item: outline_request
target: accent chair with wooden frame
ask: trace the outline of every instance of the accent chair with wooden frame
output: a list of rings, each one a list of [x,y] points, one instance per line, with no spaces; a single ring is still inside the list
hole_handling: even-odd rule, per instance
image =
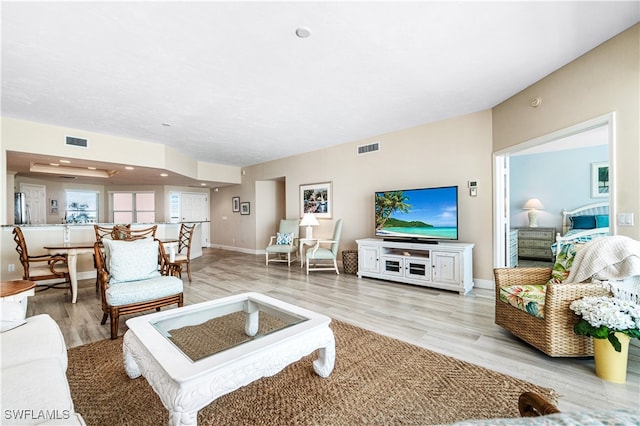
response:
[[[276,237],[271,235],[269,243],[265,250],[265,263],[268,267],[269,262],[286,262],[289,268],[292,262],[297,260],[299,237],[299,219],[281,219]]]
[[[117,227],[123,227],[130,230],[130,224],[124,225],[117,225],[106,227],[94,224],[94,231],[96,239],[96,242],[102,244],[102,238],[120,239],[121,235],[117,231]],[[99,290],[98,274],[96,274],[96,292],[100,291]],[[97,271],[97,264],[96,259],[94,253],[94,267]],[[124,237],[124,235],[121,236]]]
[[[120,316],[154,309],[158,312],[161,307],[175,304],[179,307],[183,306],[183,283],[179,276],[179,267],[174,264],[170,264],[165,252],[163,245],[159,240],[150,238],[140,238],[129,240],[114,240],[104,238],[101,243],[95,242],[94,251],[97,261],[103,317],[101,323],[105,324],[110,317],[110,332],[112,340],[117,337]]]
[[[192,241],[196,224],[190,226],[186,224],[182,223],[180,228],[178,242],[178,249],[173,262],[170,262],[178,265],[180,269],[180,277],[182,272],[182,266],[186,264],[188,278],[190,282],[192,281],[190,268],[191,248]]]
[[[550,268],[531,267],[531,268],[494,268],[495,286],[495,323],[546,354],[553,357],[581,357],[593,355],[593,346],[592,339],[587,336],[579,336],[574,333],[573,327],[579,318],[568,308],[571,302],[586,296],[604,296],[610,293],[600,285],[589,283],[567,283],[549,284],[553,272]],[[544,318],[537,317],[502,300],[500,296],[501,290],[510,287],[524,285],[545,285]]]
[[[45,290],[49,288],[71,288],[71,282],[68,267],[66,263],[67,259],[65,255],[37,255],[35,256],[29,255],[24,235],[20,227],[14,227],[13,231],[16,248],[20,262],[23,268],[23,279],[30,281],[57,280],[63,279],[65,281],[49,284],[38,290]],[[57,287],[65,284],[69,284],[63,287]]]

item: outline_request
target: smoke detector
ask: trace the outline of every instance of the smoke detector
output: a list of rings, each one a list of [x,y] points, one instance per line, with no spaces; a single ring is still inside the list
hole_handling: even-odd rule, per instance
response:
[[[300,27],[296,29],[295,33],[297,37],[302,38],[306,38],[310,37],[311,33],[311,30],[308,28],[304,27]]]

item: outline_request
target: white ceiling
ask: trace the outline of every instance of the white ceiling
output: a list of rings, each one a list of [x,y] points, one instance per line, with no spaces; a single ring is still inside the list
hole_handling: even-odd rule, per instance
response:
[[[639,21],[640,1],[577,2],[163,2],[16,2],[2,1],[2,116],[6,116],[166,144],[198,160],[242,167],[491,108]],[[312,36],[302,39],[294,35],[297,27],[309,27]]]

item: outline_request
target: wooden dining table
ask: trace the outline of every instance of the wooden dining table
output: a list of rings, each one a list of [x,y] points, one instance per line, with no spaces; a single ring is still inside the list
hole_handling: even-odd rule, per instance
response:
[[[95,241],[85,241],[83,242],[72,242],[56,244],[49,244],[43,247],[48,251],[49,254],[66,254],[70,280],[71,281],[72,303],[76,303],[77,301],[78,286],[77,279],[77,256],[81,254],[93,254]]]

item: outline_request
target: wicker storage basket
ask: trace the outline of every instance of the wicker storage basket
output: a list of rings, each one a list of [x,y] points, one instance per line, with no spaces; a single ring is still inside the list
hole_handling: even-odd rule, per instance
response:
[[[358,250],[346,250],[342,252],[342,256],[344,273],[349,274],[356,274],[358,270]]]

